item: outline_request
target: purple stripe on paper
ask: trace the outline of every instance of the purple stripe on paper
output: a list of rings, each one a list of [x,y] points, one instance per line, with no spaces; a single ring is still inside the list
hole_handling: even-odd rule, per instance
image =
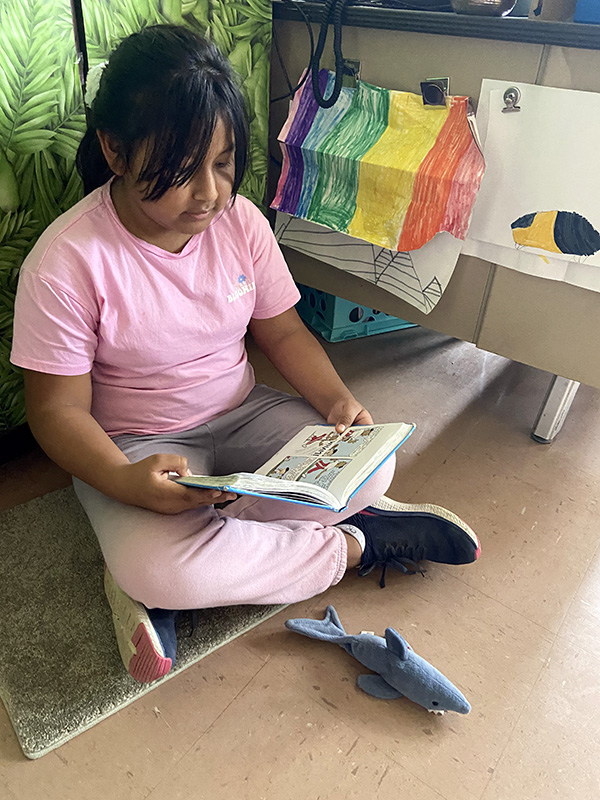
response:
[[[301,146],[310,130],[319,108],[310,85],[305,85],[294,120],[285,139],[287,146],[290,162],[286,182],[281,195],[280,210],[291,214],[295,214],[299,201],[303,183],[304,167]],[[322,69],[319,73],[319,86],[322,95],[325,91],[329,74],[328,70]]]
[[[299,107],[286,139],[287,144],[301,145],[306,137],[312,125],[319,108],[319,106],[315,98],[310,84],[310,80],[307,80],[307,84],[304,88]],[[319,73],[319,87],[322,94],[324,93],[327,86],[329,71],[323,68]]]

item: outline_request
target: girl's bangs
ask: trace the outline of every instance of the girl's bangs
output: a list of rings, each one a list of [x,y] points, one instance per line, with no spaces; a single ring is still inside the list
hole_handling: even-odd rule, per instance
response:
[[[175,186],[181,186],[191,179],[201,166],[209,149],[214,129],[214,123],[211,130],[204,124],[197,135],[182,135],[180,131],[164,130],[153,137],[147,149],[145,158],[137,180],[148,184],[143,198],[149,200],[157,200],[169,189]]]
[[[232,131],[232,123],[215,94],[205,84],[199,92],[188,93],[187,87],[182,92],[171,91],[161,104],[160,115],[154,113],[154,121],[159,124],[145,126],[151,133],[142,138],[148,143],[144,160],[137,180],[148,184],[144,199],[157,200],[170,188],[183,185],[192,178],[201,166],[209,150],[218,119],[222,118]]]

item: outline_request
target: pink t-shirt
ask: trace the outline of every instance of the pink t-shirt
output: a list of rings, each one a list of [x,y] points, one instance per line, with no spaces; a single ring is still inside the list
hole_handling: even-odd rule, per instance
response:
[[[254,374],[246,354],[244,338],[250,318],[269,319],[291,308],[300,296],[266,219],[252,203],[240,195],[203,233],[193,236],[180,253],[172,254],[135,237],[124,228],[114,210],[109,183],[96,190],[51,224],[39,239],[21,268],[15,310],[12,363],[34,371],[67,376],[91,373],[93,390],[92,414],[110,436],[125,433],[157,433],[187,430],[217,417],[241,404],[254,386]]]

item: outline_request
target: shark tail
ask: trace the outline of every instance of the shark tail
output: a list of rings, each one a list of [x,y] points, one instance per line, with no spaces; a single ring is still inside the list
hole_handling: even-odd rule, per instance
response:
[[[305,619],[293,619],[287,620],[285,624],[288,629],[312,638],[336,643],[343,646],[345,642],[355,638],[347,635],[333,606],[327,606],[326,616],[323,620]]]

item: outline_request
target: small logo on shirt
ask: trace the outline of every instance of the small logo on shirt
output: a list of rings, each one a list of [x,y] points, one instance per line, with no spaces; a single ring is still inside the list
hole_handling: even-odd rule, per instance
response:
[[[233,302],[243,295],[251,292],[255,290],[255,282],[249,281],[244,274],[240,274],[237,280],[238,285],[231,293],[226,296],[229,303]]]

